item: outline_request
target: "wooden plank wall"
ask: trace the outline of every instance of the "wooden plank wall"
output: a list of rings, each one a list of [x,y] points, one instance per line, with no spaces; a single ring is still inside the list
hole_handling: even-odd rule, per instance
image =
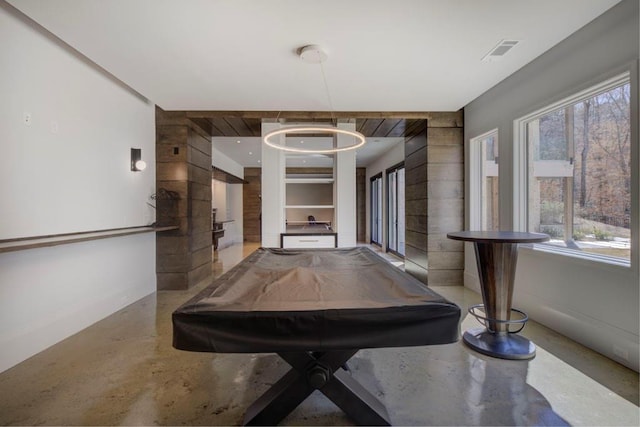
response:
[[[462,112],[458,117],[453,116],[450,120],[442,122],[429,121],[427,131],[427,199],[428,233],[427,248],[429,285],[463,285],[464,255],[464,242],[454,241],[445,237],[447,232],[464,230],[464,160],[463,127]]]
[[[167,113],[157,107],[156,112],[156,190],[165,189],[179,195],[174,210],[157,209],[157,223],[176,225],[180,228],[173,231],[158,233],[156,242],[156,258],[157,286],[158,290],[171,289],[187,289],[212,275],[211,190],[211,158],[212,148],[210,136],[181,113]]]
[[[261,168],[244,168],[244,178],[245,182],[243,186],[243,230],[245,242],[261,242],[260,216],[261,210]]]
[[[427,244],[427,143],[426,130],[405,140],[405,239],[405,271],[406,271],[426,284],[428,268]]]
[[[427,122],[426,130],[406,140],[405,149],[406,208],[405,212],[406,226],[405,270],[425,283],[432,285],[463,285],[464,244],[446,238],[446,233],[464,229],[464,182],[463,121],[462,112],[434,114]]]

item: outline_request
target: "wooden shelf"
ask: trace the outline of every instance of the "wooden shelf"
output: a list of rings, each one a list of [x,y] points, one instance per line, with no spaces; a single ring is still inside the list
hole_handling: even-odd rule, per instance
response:
[[[155,227],[149,226],[140,226],[138,227],[132,227],[71,233],[11,239],[0,240],[0,253],[10,252],[31,249],[61,245],[115,237],[119,237],[136,234],[174,230],[180,228],[176,226]]]
[[[287,209],[309,209],[328,208],[334,208],[334,205],[285,205],[286,210]]]
[[[334,178],[286,178],[284,183],[291,184],[329,184],[334,182]]]

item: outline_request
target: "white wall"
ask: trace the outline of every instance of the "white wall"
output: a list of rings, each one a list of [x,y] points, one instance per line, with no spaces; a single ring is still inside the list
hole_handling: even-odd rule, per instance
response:
[[[370,221],[371,221],[370,178],[382,172],[383,186],[386,192],[386,170],[395,165],[404,161],[405,157],[404,152],[404,142],[401,141],[392,146],[388,151],[381,156],[373,163],[366,167],[366,242],[370,242],[371,238]],[[385,204],[383,208],[383,235],[382,248],[386,248],[387,213]]]
[[[155,233],[150,233],[44,248],[0,254],[0,349],[0,372],[5,370],[141,298],[154,292],[156,287],[155,264]]]
[[[228,219],[227,196],[227,184],[224,182],[216,180],[212,180],[212,208],[216,208],[216,222],[226,221]]]
[[[212,166],[216,167],[239,178],[244,179],[244,167],[227,156],[221,152],[216,148],[215,143],[212,143]]]
[[[243,243],[243,184],[227,184],[227,194],[228,196],[227,201],[229,210],[231,213],[231,217],[234,221],[226,225],[227,230],[229,230],[229,244],[237,243],[238,244]]]
[[[0,61],[2,68],[0,114],[0,128],[2,151],[0,158],[0,193],[2,197],[2,214],[0,218],[0,239],[142,225],[153,223],[153,211],[146,203],[155,188],[155,173],[154,106],[136,96],[127,88],[101,73],[53,40],[44,36],[11,16],[5,6],[0,17]],[[148,166],[144,172],[134,173],[130,171],[130,148],[142,148],[142,155]],[[32,123],[29,127],[23,123],[24,112],[31,113]]]
[[[235,243],[243,243],[243,211],[242,184],[230,184],[214,180],[212,180],[212,188],[213,194],[212,203],[212,207],[218,209],[217,214],[217,220],[234,220],[224,225],[225,231],[225,236],[218,241],[219,249],[229,246]],[[215,147],[215,143],[212,143],[212,165],[222,170],[239,178],[244,179],[244,167],[221,152]]]
[[[216,180],[212,180],[212,208],[216,208],[216,222],[229,221],[224,223],[225,234],[218,242],[218,249],[224,248],[236,243],[243,243],[243,211],[242,184],[231,184]]]
[[[284,206],[285,188],[284,179],[286,163],[284,152],[262,143],[262,148],[261,200],[262,230],[261,245],[264,247],[271,247],[275,248],[280,247],[280,234],[285,231]],[[272,131],[280,128],[280,123],[262,123],[262,136]],[[277,137],[283,139],[285,135],[281,135]]]
[[[356,182],[356,161],[354,149],[335,153],[334,177],[335,201],[335,223],[333,226],[337,234],[337,247],[353,247],[357,245]],[[339,134],[336,137],[336,145],[339,147],[346,147],[354,144],[355,137]],[[351,131],[355,131],[355,123],[338,123],[338,128]]]
[[[638,78],[639,34],[639,6],[637,0],[625,0],[481,96],[465,107],[465,139],[468,153],[468,140],[498,127],[500,146],[500,220],[502,230],[513,227],[513,208],[514,202],[513,173],[514,146],[513,121],[529,113],[566,97],[625,70],[631,70],[636,102],[632,115],[635,143],[632,149],[633,211],[632,217],[633,269],[617,267],[534,250],[521,249],[516,276],[514,306],[524,309],[534,319],[636,370],[639,368],[639,297],[640,279],[638,273],[640,258],[638,251],[639,185],[637,85]],[[472,246],[468,245],[465,252],[465,285],[478,289],[477,273]],[[466,158],[466,177],[470,176],[469,169],[470,159]],[[468,180],[466,184],[468,214],[469,186]]]
[[[59,41],[2,1],[0,5],[0,94],[0,211],[0,239],[134,226],[153,223],[156,213],[146,204],[155,187],[155,129],[154,106]],[[155,290],[155,233],[0,254],[0,372]],[[130,171],[130,151],[132,147],[142,149],[143,158],[148,164],[147,171],[134,173]],[[31,125],[22,122],[25,111],[31,115]]]

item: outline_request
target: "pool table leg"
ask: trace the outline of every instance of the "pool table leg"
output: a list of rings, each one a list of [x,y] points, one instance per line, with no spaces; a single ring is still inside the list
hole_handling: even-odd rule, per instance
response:
[[[278,354],[293,367],[277,382],[250,406],[245,415],[244,425],[275,425],[281,421],[314,391],[318,389],[330,399],[358,424],[363,425],[391,425],[387,411],[383,403],[370,393],[359,383],[341,368],[359,350],[344,350],[342,351],[316,352],[284,352]]]

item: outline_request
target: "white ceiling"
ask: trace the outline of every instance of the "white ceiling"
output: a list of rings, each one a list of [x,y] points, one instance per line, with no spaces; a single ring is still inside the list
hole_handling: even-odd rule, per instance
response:
[[[456,111],[614,5],[616,0],[280,0],[7,0],[15,7],[164,110],[370,111]],[[299,60],[295,50],[310,43],[322,46],[329,56],[323,65],[332,105],[328,101],[320,66]],[[504,38],[522,41],[498,62],[482,62],[482,58]]]

